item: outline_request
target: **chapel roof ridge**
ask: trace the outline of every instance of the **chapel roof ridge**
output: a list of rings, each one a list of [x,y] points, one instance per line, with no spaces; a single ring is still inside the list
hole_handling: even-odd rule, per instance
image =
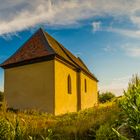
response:
[[[52,56],[52,55],[56,55],[58,56],[75,67],[82,70],[88,74],[97,81],[98,81],[96,77],[91,73],[83,61],[75,56],[67,49],[60,43],[47,32],[41,27],[22,45],[11,57],[10,57],[0,65],[0,67],[7,68],[14,67],[27,64],[30,62],[34,63],[37,62],[46,60],[46,58]]]

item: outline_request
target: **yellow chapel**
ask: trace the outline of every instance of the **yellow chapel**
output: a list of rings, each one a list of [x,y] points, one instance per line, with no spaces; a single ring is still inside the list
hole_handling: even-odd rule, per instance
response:
[[[40,29],[28,39],[12,56],[0,65],[4,70],[4,87],[5,99],[7,103],[8,107],[21,110],[28,109],[35,109],[46,112],[56,115],[62,114],[70,112],[76,112],[82,109],[90,108],[97,104],[98,101],[97,88],[98,79],[92,74],[82,60],[78,57],[76,57],[61,44],[46,32],[42,29]]]

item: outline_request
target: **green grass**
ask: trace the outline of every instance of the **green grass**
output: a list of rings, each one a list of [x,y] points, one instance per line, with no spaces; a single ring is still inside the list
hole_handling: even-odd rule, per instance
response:
[[[109,140],[109,137],[113,138],[115,134],[113,132],[111,128],[113,127],[117,127],[119,123],[122,116],[121,112],[116,103],[111,102],[111,103],[102,104],[97,107],[92,108],[81,111],[77,113],[69,113],[62,115],[58,116],[54,116],[49,114],[44,113],[40,113],[36,111],[27,111],[14,113],[12,112],[7,112],[5,111],[5,107],[1,109],[0,114],[0,140],[23,140],[21,139],[28,140],[81,140],[89,140],[100,139],[104,136],[100,134],[104,133],[101,131],[105,131],[106,135],[112,133],[108,138]],[[106,132],[106,127],[107,127],[110,126],[110,127]],[[103,130],[104,128],[105,126],[105,130]]]

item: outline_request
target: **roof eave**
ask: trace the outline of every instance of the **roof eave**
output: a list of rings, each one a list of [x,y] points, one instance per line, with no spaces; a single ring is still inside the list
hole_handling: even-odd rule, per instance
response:
[[[0,66],[1,68],[6,69],[15,67],[22,66],[35,63],[46,61],[53,60],[55,56],[55,54],[51,54],[51,55],[41,57],[27,60],[19,62],[9,64],[5,65],[2,63]]]

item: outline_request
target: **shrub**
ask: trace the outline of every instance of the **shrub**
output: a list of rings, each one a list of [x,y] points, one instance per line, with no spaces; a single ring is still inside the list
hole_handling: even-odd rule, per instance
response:
[[[96,135],[96,140],[118,140],[118,138],[111,128],[111,126],[107,123],[108,124],[101,125],[99,129],[97,130]]]
[[[104,92],[106,93],[99,94],[99,101],[100,103],[104,103],[108,101],[112,101],[110,100],[112,99],[116,96],[112,93],[110,92]]]
[[[4,93],[0,91],[0,102],[2,102],[4,98]]]

